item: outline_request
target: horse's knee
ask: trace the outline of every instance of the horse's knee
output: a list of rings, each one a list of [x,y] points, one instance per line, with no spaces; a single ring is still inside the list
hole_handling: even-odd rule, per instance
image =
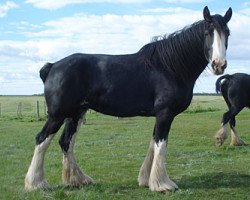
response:
[[[41,132],[38,133],[36,137],[36,144],[38,145],[42,143],[49,135],[54,134],[59,130],[63,123],[63,119],[53,119],[49,118],[41,131]]]
[[[236,126],[236,122],[235,118],[232,118],[229,122],[231,128],[234,128]]]
[[[223,126],[229,122],[231,118],[231,112],[229,111],[223,114],[222,122]]]
[[[81,122],[81,118],[79,119],[69,118],[65,120],[65,126],[62,134],[59,140],[59,144],[63,152],[67,152],[70,146],[71,140],[72,142],[73,135],[77,132],[78,128],[79,125],[80,127]]]

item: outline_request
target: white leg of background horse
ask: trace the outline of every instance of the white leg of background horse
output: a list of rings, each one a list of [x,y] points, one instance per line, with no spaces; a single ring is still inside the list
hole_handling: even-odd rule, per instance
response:
[[[138,178],[139,186],[149,186],[149,179],[151,170],[154,157],[154,139],[151,139],[151,140],[148,151],[147,155],[144,160],[144,161],[140,169],[139,175]]]
[[[54,133],[53,135],[49,135],[43,142],[35,147],[34,154],[32,160],[25,178],[25,189],[28,191],[32,191],[40,188],[43,189],[48,189],[49,186],[46,180],[45,181],[44,170],[44,159],[45,153],[48,148],[51,141],[54,136]]]
[[[229,145],[238,146],[246,145],[246,144],[239,136],[235,128],[233,126],[231,129],[231,144]]]
[[[221,129],[216,133],[215,137],[216,141],[216,145],[219,146],[221,146],[223,144],[227,137],[227,125],[225,125],[227,124],[223,125]]]
[[[82,121],[82,119],[81,118],[78,122],[76,133],[73,134],[69,147],[68,151],[66,152],[64,152],[63,159],[63,170],[62,175],[63,183],[68,186],[79,186],[93,183],[93,180],[88,176],[83,173],[77,164],[74,154],[73,148],[74,148],[75,139],[78,131],[81,125]]]
[[[149,181],[149,187],[151,191],[158,191],[162,192],[167,191],[174,191],[179,188],[178,187],[168,176],[166,170],[165,164],[166,158],[166,142],[167,141],[163,140],[156,143],[154,143],[154,157],[151,170]]]

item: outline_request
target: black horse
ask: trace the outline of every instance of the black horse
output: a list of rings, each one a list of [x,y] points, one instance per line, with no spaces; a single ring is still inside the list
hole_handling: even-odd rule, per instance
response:
[[[174,117],[185,110],[190,104],[192,98],[195,81],[210,61],[215,75],[221,75],[226,67],[226,53],[229,31],[227,24],[233,15],[230,7],[225,15],[211,15],[206,6],[203,11],[204,19],[170,35],[154,41],[141,48],[137,53],[125,55],[81,54],[73,54],[53,64],[48,63],[41,69],[40,74],[45,86],[44,93],[48,108],[48,119],[40,133],[36,137],[36,146],[32,160],[25,179],[25,189],[30,190],[49,187],[44,177],[44,156],[52,138],[65,121],[65,126],[59,142],[63,152],[63,181],[65,185],[76,186],[92,183],[92,179],[82,173],[76,162],[73,152],[75,138],[84,114],[90,109],[109,115],[121,117],[144,116],[156,116],[156,121],[148,152],[140,171],[138,179],[140,186],[147,186],[153,191],[165,191],[178,189],[177,185],[168,177],[165,166],[166,148],[170,127]]]
[[[239,146],[244,145],[245,145],[245,142],[241,139],[237,133],[235,127],[236,123],[235,116],[245,107],[249,107],[250,109],[250,75],[242,73],[236,73],[232,75],[224,75],[217,79],[216,84],[216,92],[219,93],[220,91],[229,109],[230,110],[225,113],[224,114],[222,120],[222,127],[217,133],[215,137],[216,137],[216,143],[219,147],[220,146],[222,145],[227,136],[226,124],[229,122],[231,130],[231,145]],[[222,83],[220,82],[224,79],[225,79]]]

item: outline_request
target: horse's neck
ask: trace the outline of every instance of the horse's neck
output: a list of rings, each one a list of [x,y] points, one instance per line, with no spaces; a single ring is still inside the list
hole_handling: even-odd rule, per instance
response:
[[[202,24],[196,24],[196,26],[202,26],[203,27],[198,30],[200,31],[196,31],[197,27],[191,27],[190,29],[194,28],[194,30],[198,34],[190,34],[188,35],[184,33],[183,38],[185,39],[180,40],[180,43],[176,42],[177,47],[176,48],[175,56],[176,56],[175,60],[179,61],[179,65],[183,68],[182,72],[187,79],[193,82],[195,82],[199,76],[205,68],[207,66],[208,62],[205,56],[204,47],[204,32],[203,25],[201,21],[200,23]],[[192,31],[188,30],[186,30],[190,32]]]

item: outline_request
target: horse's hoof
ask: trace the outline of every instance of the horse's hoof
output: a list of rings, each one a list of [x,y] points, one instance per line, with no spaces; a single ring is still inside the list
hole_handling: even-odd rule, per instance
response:
[[[166,182],[164,182],[154,181],[149,183],[149,188],[151,191],[162,192],[173,192],[177,190],[178,190],[178,186],[171,180],[170,179]]]
[[[30,192],[35,191],[40,189],[43,190],[49,190],[50,188],[50,187],[47,181],[45,180],[42,181],[38,183],[30,183],[25,180],[25,190],[26,192]]]

